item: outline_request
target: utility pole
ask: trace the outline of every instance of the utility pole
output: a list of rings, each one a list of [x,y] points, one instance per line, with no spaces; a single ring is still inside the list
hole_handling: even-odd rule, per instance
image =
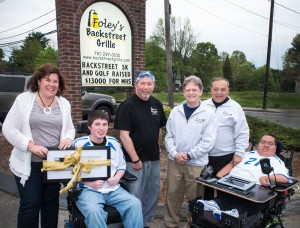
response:
[[[170,23],[171,5],[169,4],[169,0],[164,0],[165,6],[165,25],[166,49],[166,53],[167,71],[167,75],[168,95],[168,105],[172,108],[174,107],[173,88],[173,83],[172,64],[172,54],[171,47],[170,28]]]
[[[269,77],[270,65],[271,49],[272,37],[273,19],[274,4],[274,0],[271,0],[271,7],[270,12],[269,27],[268,44],[267,55],[266,68],[266,72],[264,86],[264,90],[263,105],[263,109],[266,110],[267,108],[267,99],[268,89]]]

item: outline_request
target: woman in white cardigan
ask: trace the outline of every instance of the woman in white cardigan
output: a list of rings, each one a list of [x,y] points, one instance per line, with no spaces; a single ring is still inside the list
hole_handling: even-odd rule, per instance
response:
[[[2,127],[3,134],[8,141],[14,146],[10,159],[10,167],[15,177],[20,199],[18,218],[18,228],[24,227],[39,228],[39,212],[41,215],[41,227],[53,228],[57,228],[59,205],[59,195],[60,185],[57,183],[43,183],[42,161],[46,156],[48,152],[47,147],[58,147],[61,149],[65,149],[71,146],[75,135],[75,131],[71,115],[71,107],[69,102],[64,98],[60,96],[66,89],[65,79],[57,67],[49,64],[45,64],[38,68],[28,81],[27,88],[30,92],[25,92],[19,95],[8,113]]]

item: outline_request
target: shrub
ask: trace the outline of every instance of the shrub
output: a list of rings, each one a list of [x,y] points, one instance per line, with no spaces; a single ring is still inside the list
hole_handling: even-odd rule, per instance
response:
[[[276,123],[268,121],[263,121],[257,118],[253,117],[247,116],[247,120],[250,130],[250,137],[254,142],[258,142],[263,134],[270,133],[274,134],[279,140],[283,142],[286,147],[290,150],[296,151],[300,151],[300,142],[299,138],[300,134],[300,130],[298,129],[294,129],[289,127],[285,127]]]

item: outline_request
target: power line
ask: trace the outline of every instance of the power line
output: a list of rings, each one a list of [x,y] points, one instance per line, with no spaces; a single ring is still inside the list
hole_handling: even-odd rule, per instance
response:
[[[34,19],[18,26],[5,30],[4,31],[0,31],[0,33],[2,33],[13,30],[14,29],[15,29],[30,23],[34,21],[47,15],[53,12],[54,11],[56,10],[53,10],[49,11],[49,12]]]
[[[19,34],[8,37],[2,38],[0,40],[8,39],[11,38],[22,35],[35,30],[38,28],[42,27],[56,20],[57,19],[52,19],[54,20],[49,21],[42,25],[35,28]]]
[[[245,27],[235,23],[224,18],[210,12],[209,11],[202,8],[192,2],[188,0],[184,0],[187,2],[205,12],[208,14],[209,14],[222,20],[237,27],[239,27],[245,30],[261,35],[267,37],[267,35],[259,32],[257,32],[251,29],[249,29]]]
[[[226,0],[223,1],[229,2],[228,3],[233,5],[250,13],[258,16],[267,20],[269,20],[269,18],[262,15],[256,13],[243,7],[236,4],[230,1]],[[275,20],[272,22],[274,22],[281,25],[297,31],[300,31],[300,27],[293,25],[283,22]]]
[[[5,43],[1,44],[0,43],[0,47],[6,47],[14,45],[21,43],[25,41],[25,39],[21,40]],[[44,36],[52,34],[57,32],[57,30],[52,30],[52,31],[45,33],[42,34],[46,35]]]
[[[300,13],[294,10],[287,7],[276,2],[274,3],[286,9],[295,13],[300,14]]]

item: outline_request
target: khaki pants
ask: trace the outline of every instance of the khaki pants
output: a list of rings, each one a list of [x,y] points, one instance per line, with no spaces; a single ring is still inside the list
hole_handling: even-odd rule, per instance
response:
[[[184,192],[187,200],[191,200],[195,198],[203,195],[203,187],[199,184],[195,182],[195,178],[200,176],[200,173],[204,167],[200,166],[180,165],[174,161],[169,159],[168,161],[167,182],[167,192],[165,206],[164,220],[167,227],[179,227],[179,218],[180,208],[184,199]]]

